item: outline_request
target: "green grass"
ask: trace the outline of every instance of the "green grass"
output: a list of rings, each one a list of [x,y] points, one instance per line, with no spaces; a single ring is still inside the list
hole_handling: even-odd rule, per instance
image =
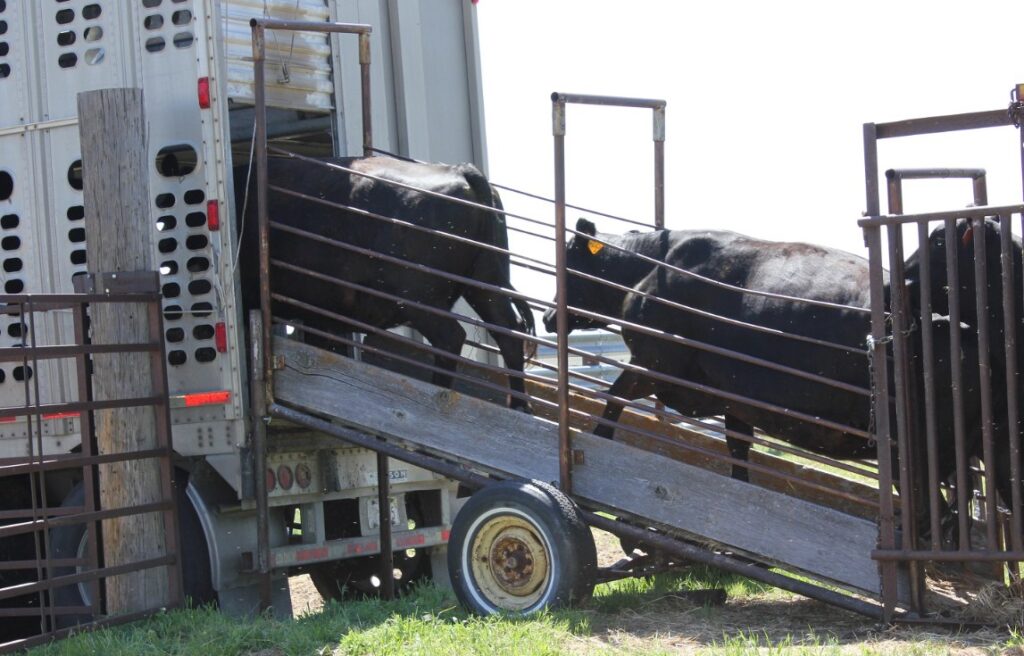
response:
[[[731,598],[769,604],[793,599],[793,595],[711,568],[695,567],[682,574],[666,574],[647,579],[627,579],[598,586],[593,599],[581,608],[545,612],[526,619],[496,616],[481,618],[468,614],[457,604],[451,592],[427,584],[402,599],[389,602],[374,600],[328,604],[322,612],[307,614],[295,620],[284,621],[265,616],[235,620],[210,609],[188,609],[166,613],[129,626],[85,633],[29,652],[32,656],[153,655],[245,656],[337,655],[544,656],[559,654],[633,654],[655,656],[678,653],[677,643],[665,640],[664,634],[688,635],[686,625],[662,620],[672,613],[698,619],[706,635],[692,646],[692,653],[717,655],[762,654],[920,654],[929,656],[950,653],[948,639],[927,634],[900,643],[841,641],[821,627],[809,627],[791,634],[758,630],[759,619],[752,609],[694,608],[686,602],[674,602],[672,594],[681,590],[724,587]],[[1024,641],[1019,635],[1001,636],[976,653],[999,653],[1008,648],[1022,648]],[[655,620],[656,629],[638,627],[635,622],[648,623]],[[622,631],[622,639],[608,638],[608,632]]]
[[[451,593],[433,586],[423,586],[404,598],[390,602],[371,600],[328,604],[322,612],[305,615],[293,621],[283,621],[264,616],[241,620],[231,619],[212,609],[188,609],[166,613],[130,626],[79,634],[66,640],[32,650],[32,656],[153,655],[158,654],[220,656],[247,654],[276,655],[345,654],[443,654],[447,656],[478,654],[542,656],[565,653],[575,636],[588,634],[586,613],[570,610],[542,614],[526,619],[499,617],[482,618],[470,615],[459,607]]]

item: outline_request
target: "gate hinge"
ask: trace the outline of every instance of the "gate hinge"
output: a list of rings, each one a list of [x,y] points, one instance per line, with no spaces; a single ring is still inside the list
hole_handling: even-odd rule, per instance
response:
[[[1013,124],[1015,128],[1020,128],[1024,121],[1024,84],[1018,84],[1011,92],[1011,102],[1008,109],[1008,115],[1009,119]]]
[[[585,464],[585,455],[584,450],[580,449],[572,449],[572,461],[573,465],[581,465]]]
[[[274,370],[280,370],[285,368],[286,362],[284,355],[274,355],[272,365]]]

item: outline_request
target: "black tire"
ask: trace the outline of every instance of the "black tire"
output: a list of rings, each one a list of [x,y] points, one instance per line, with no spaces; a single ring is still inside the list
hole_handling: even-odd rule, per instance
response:
[[[188,478],[186,473],[178,470],[175,479],[175,492],[179,510],[179,541],[184,592],[191,606],[217,605],[217,595],[213,586],[209,550],[198,515],[187,495]],[[53,558],[78,558],[83,554],[86,544],[86,524],[57,527],[50,532],[50,548]],[[55,606],[79,606],[87,604],[88,591],[86,585],[72,585],[55,589],[53,596]],[[91,622],[93,618],[90,614],[57,615],[58,629]],[[82,506],[84,502],[84,488],[80,482],[75,486],[64,500],[61,506]],[[55,569],[55,576],[76,574],[76,567],[63,567]]]
[[[529,483],[505,482],[486,487],[473,495],[456,516],[448,545],[448,563],[452,586],[461,604],[476,614],[509,613],[527,615],[546,607],[553,608],[579,603],[588,599],[593,589],[596,571],[596,551],[591,532],[571,500],[552,486],[538,480]]]

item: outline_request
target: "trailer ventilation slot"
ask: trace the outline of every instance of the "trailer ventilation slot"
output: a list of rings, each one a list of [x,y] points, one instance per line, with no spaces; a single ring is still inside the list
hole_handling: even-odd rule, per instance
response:
[[[82,170],[82,163],[80,159],[78,159],[71,164],[68,169],[67,178],[69,185],[74,189],[80,191],[83,189]]]
[[[10,199],[13,193],[13,179],[11,175],[4,171],[0,171],[0,201],[4,201]]]
[[[187,144],[177,144],[161,148],[155,159],[156,169],[162,176],[174,178],[186,176],[196,169],[198,162],[198,157],[194,148]]]

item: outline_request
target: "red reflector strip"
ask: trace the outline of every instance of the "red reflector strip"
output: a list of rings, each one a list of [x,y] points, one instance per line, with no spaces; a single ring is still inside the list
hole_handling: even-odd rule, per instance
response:
[[[80,412],[57,412],[59,413],[42,414],[41,419],[46,420],[69,419],[75,419],[80,418]],[[13,423],[22,419],[24,417],[16,416],[12,416],[10,417],[0,417],[0,423]]]
[[[81,417],[79,412],[60,412],[62,413],[45,414],[41,417],[45,420],[77,418]]]
[[[215,324],[215,346],[217,351],[224,354],[227,350],[227,341],[226,326],[224,322],[219,322]]]
[[[210,200],[207,204],[207,226],[210,231],[219,231],[219,204],[217,200]]]
[[[208,77],[202,77],[204,78],[199,78],[197,87],[198,93],[198,99],[199,107],[203,109],[209,108],[211,103],[210,88],[210,82]]]
[[[184,407],[196,407],[208,405],[225,404],[230,400],[230,391],[215,391],[217,392],[196,393],[184,395]]]

